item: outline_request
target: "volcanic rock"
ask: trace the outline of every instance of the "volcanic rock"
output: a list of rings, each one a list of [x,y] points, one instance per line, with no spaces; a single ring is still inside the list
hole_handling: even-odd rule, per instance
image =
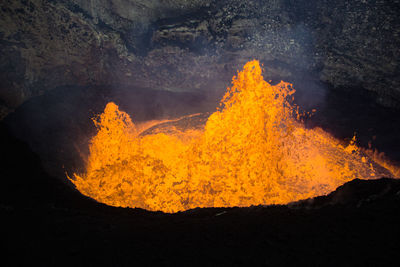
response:
[[[224,90],[233,74],[249,59],[258,58],[266,67],[266,79],[294,81],[300,77],[307,76],[312,80],[325,82],[338,89],[347,90],[362,88],[371,93],[379,104],[391,107],[399,107],[400,91],[398,55],[400,23],[398,16],[400,8],[398,1],[346,1],[342,0],[313,2],[305,1],[240,1],[236,0],[214,1],[144,1],[140,0],[112,1],[63,1],[32,0],[16,1],[7,0],[0,3],[0,76],[0,118],[4,116],[28,99],[62,85],[127,84],[172,91]]]

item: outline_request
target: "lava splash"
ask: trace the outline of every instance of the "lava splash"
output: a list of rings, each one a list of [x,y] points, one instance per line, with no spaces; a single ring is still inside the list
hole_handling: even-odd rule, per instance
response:
[[[277,204],[283,204],[302,199],[327,194],[346,182],[355,178],[370,179],[383,175],[390,176],[390,171],[379,167],[375,162],[362,153],[353,140],[347,146],[320,129],[306,129],[296,117],[297,108],[288,101],[294,92],[290,83],[281,82],[275,86],[263,80],[261,68],[257,60],[247,63],[233,80],[232,84],[221,101],[221,107],[208,117],[204,127],[164,131],[152,131],[147,134],[139,132],[128,114],[119,110],[117,104],[108,103],[103,114],[94,120],[99,132],[91,140],[86,170],[84,174],[76,174],[70,179],[81,193],[108,205],[124,207],[136,207],[154,211],[175,212],[201,207],[226,207]]]

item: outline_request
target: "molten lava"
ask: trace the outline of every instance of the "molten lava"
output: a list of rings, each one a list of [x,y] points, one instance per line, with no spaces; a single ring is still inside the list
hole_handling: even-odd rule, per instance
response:
[[[174,130],[167,133],[160,132],[143,135],[136,128],[128,114],[119,110],[117,104],[109,103],[102,114],[94,121],[98,129],[97,134],[91,141],[86,173],[82,175],[75,174],[71,180],[80,192],[98,201],[114,206],[142,208],[153,211],[176,212],[198,207],[218,207],[245,206],[265,204],[281,204],[329,193],[346,182],[356,178],[368,179],[377,177],[379,173],[373,162],[357,148],[353,139],[347,147],[320,129],[307,129],[293,116],[297,109],[286,100],[294,93],[290,84],[283,82],[274,86],[263,80],[261,69],[258,60],[247,63],[233,80],[233,86],[229,88],[221,102],[221,107],[209,117],[203,129]]]

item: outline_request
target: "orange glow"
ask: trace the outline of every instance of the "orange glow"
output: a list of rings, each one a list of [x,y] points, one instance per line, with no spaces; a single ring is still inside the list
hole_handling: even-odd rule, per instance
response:
[[[247,63],[233,80],[233,85],[227,91],[221,102],[221,107],[210,116],[202,129],[195,128],[177,129],[173,127],[167,131],[153,131],[149,134],[139,133],[128,114],[119,110],[117,104],[109,103],[98,119],[94,121],[98,129],[97,134],[91,141],[86,173],[81,175],[75,174],[71,180],[80,192],[100,202],[114,206],[142,208],[153,211],[176,212],[198,207],[221,207],[281,204],[329,193],[346,182],[356,178],[369,179],[378,177],[383,174],[387,176],[393,175],[384,168],[380,167],[355,145],[355,137],[347,146],[320,129],[307,129],[293,116],[296,110],[286,99],[295,92],[288,83],[282,82],[274,87],[263,80],[261,68],[258,61],[252,61]]]

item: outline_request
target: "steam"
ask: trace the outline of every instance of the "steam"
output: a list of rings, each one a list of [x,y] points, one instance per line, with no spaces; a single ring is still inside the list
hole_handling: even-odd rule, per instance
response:
[[[217,1],[216,6],[210,5],[198,14],[194,8],[190,10],[194,12],[184,17],[181,10],[173,18],[178,28],[192,30],[187,24],[188,18],[200,21],[194,28],[205,22],[207,31],[193,32],[200,41],[189,46],[183,43],[161,43],[154,38],[164,22],[168,26],[172,20],[163,20],[139,29],[149,41],[146,53],[137,54],[129,49],[124,41],[102,35],[101,46],[103,50],[93,52],[99,53],[98,64],[106,66],[99,80],[96,66],[88,66],[88,76],[94,75],[93,85],[81,86],[74,85],[55,88],[43,95],[29,100],[8,117],[4,122],[17,137],[29,143],[32,149],[39,154],[48,172],[64,180],[64,169],[70,171],[83,169],[83,156],[87,155],[87,144],[96,132],[90,119],[102,112],[107,103],[113,101],[131,116],[136,124],[151,120],[173,119],[187,114],[214,111],[232,77],[247,61],[257,58],[263,65],[263,75],[265,80],[276,84],[283,80],[292,83],[296,91],[296,103],[306,111],[317,110],[316,114],[308,122],[310,127],[319,126],[341,138],[351,138],[356,131],[365,147],[376,136],[376,145],[380,151],[387,151],[389,155],[395,159],[400,160],[399,134],[400,128],[400,114],[372,105],[369,99],[353,95],[335,93],[325,84],[320,82],[318,62],[322,53],[316,48],[315,29],[310,29],[303,18],[297,19],[289,16],[289,12],[280,12],[287,8],[282,1],[270,1],[268,7],[259,14],[265,13],[265,18],[261,17],[241,16],[247,19],[239,21],[244,6],[258,4],[238,1],[231,5]],[[108,48],[109,42],[115,46],[116,51]],[[171,17],[171,14],[163,14],[163,18]],[[51,88],[40,88],[41,92]],[[94,18],[102,15],[95,13]],[[229,39],[224,37],[238,37]]]
[[[293,108],[286,99],[296,93],[288,83],[282,82],[274,87],[263,80],[258,60],[247,63],[237,76],[221,101],[221,108],[209,116],[204,127],[194,127],[200,116],[186,117],[171,124],[162,124],[148,132],[140,134],[128,114],[120,110],[114,102],[108,103],[102,115],[95,121],[98,131],[90,143],[90,153],[86,171],[82,174],[74,174],[71,180],[80,192],[99,201],[113,206],[138,207],[156,211],[175,212],[198,207],[215,207],[244,206],[266,204],[281,204],[328,193],[340,185],[355,178],[371,179],[381,175],[392,175],[388,170],[378,166],[371,160],[360,153],[353,137],[348,146],[343,145],[320,129],[306,129],[293,118]]]

